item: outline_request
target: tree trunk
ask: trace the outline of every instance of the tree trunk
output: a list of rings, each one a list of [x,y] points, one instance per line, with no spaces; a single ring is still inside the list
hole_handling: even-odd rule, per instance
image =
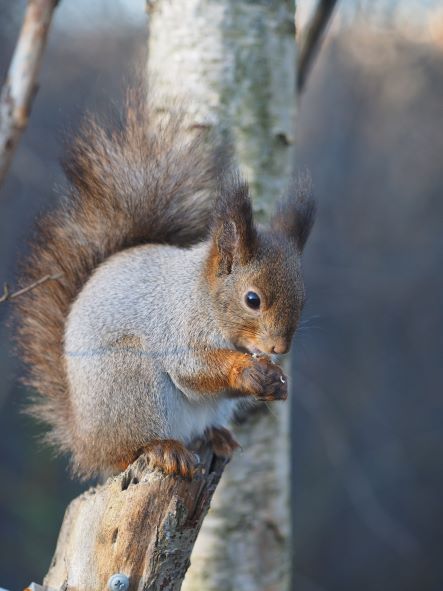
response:
[[[284,190],[290,176],[293,154],[296,61],[294,19],[295,3],[290,0],[182,0],[178,3],[167,0],[150,0],[148,6],[150,31],[148,69],[156,96],[182,96],[191,105],[195,124],[218,128],[232,141],[240,167],[250,182],[256,210],[261,218],[268,216],[275,200]],[[284,403],[273,403],[245,418],[235,432],[244,451],[234,457],[215,495],[192,556],[192,563],[184,582],[184,591],[279,591],[289,588],[289,453],[288,430],[289,410]]]

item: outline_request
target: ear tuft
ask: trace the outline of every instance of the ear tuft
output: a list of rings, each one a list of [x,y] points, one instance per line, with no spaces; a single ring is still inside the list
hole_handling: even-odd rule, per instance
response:
[[[235,262],[242,264],[247,263],[253,255],[257,238],[253,218],[253,214],[248,185],[237,170],[232,170],[219,178],[219,190],[216,202],[212,235],[218,253],[220,274],[229,274]]]
[[[312,184],[310,176],[306,175],[293,179],[287,191],[286,195],[277,206],[277,210],[271,222],[272,229],[285,235],[295,243],[300,252],[303,250],[312,228],[315,219],[316,207],[312,194]]]

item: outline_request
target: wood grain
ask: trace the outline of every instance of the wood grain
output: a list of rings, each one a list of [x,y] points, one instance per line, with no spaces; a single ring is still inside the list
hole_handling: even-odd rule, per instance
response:
[[[189,566],[191,552],[213,494],[223,472],[227,460],[214,455],[208,444],[199,442],[194,446],[200,460],[196,476],[190,481],[176,476],[166,476],[149,468],[145,456],[141,456],[123,473],[110,479],[103,485],[90,489],[72,502],[67,509],[59,537],[55,554],[44,582],[45,587],[67,591],[97,591],[106,589],[109,578],[116,573],[126,574],[130,580],[129,591],[178,591]]]

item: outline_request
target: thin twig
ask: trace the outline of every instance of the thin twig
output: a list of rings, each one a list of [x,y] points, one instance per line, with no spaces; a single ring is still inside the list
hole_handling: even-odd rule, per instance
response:
[[[0,96],[0,183],[2,182],[8,170],[20,138],[27,125],[33,99],[36,93],[37,87],[36,80],[40,69],[42,58],[53,13],[59,0],[28,0],[27,8],[19,37]]]
[[[337,0],[319,0],[318,4],[310,21],[306,26],[306,31],[303,35],[300,45],[300,49],[297,69],[297,86],[298,94],[302,92],[305,86],[306,81],[314,60],[316,54],[320,46],[323,34],[332,15]]]
[[[49,274],[44,276],[38,280],[31,284],[15,292],[11,293],[9,290],[9,286],[5,282],[4,287],[3,294],[0,298],[0,303],[10,300],[14,299],[30,291],[44,283],[51,280],[57,280],[61,278],[63,274],[59,274],[51,275]]]

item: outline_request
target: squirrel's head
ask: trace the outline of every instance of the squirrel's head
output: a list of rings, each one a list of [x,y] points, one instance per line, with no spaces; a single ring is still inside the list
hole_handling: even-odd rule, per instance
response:
[[[280,202],[269,227],[257,227],[254,223],[247,183],[236,174],[232,174],[228,179],[224,179],[217,199],[211,238],[211,248],[206,269],[206,277],[213,299],[215,312],[223,334],[236,347],[251,353],[282,354],[286,353],[299,320],[304,301],[304,288],[301,271],[300,257],[314,221],[315,207],[306,183],[294,183],[286,198]]]

